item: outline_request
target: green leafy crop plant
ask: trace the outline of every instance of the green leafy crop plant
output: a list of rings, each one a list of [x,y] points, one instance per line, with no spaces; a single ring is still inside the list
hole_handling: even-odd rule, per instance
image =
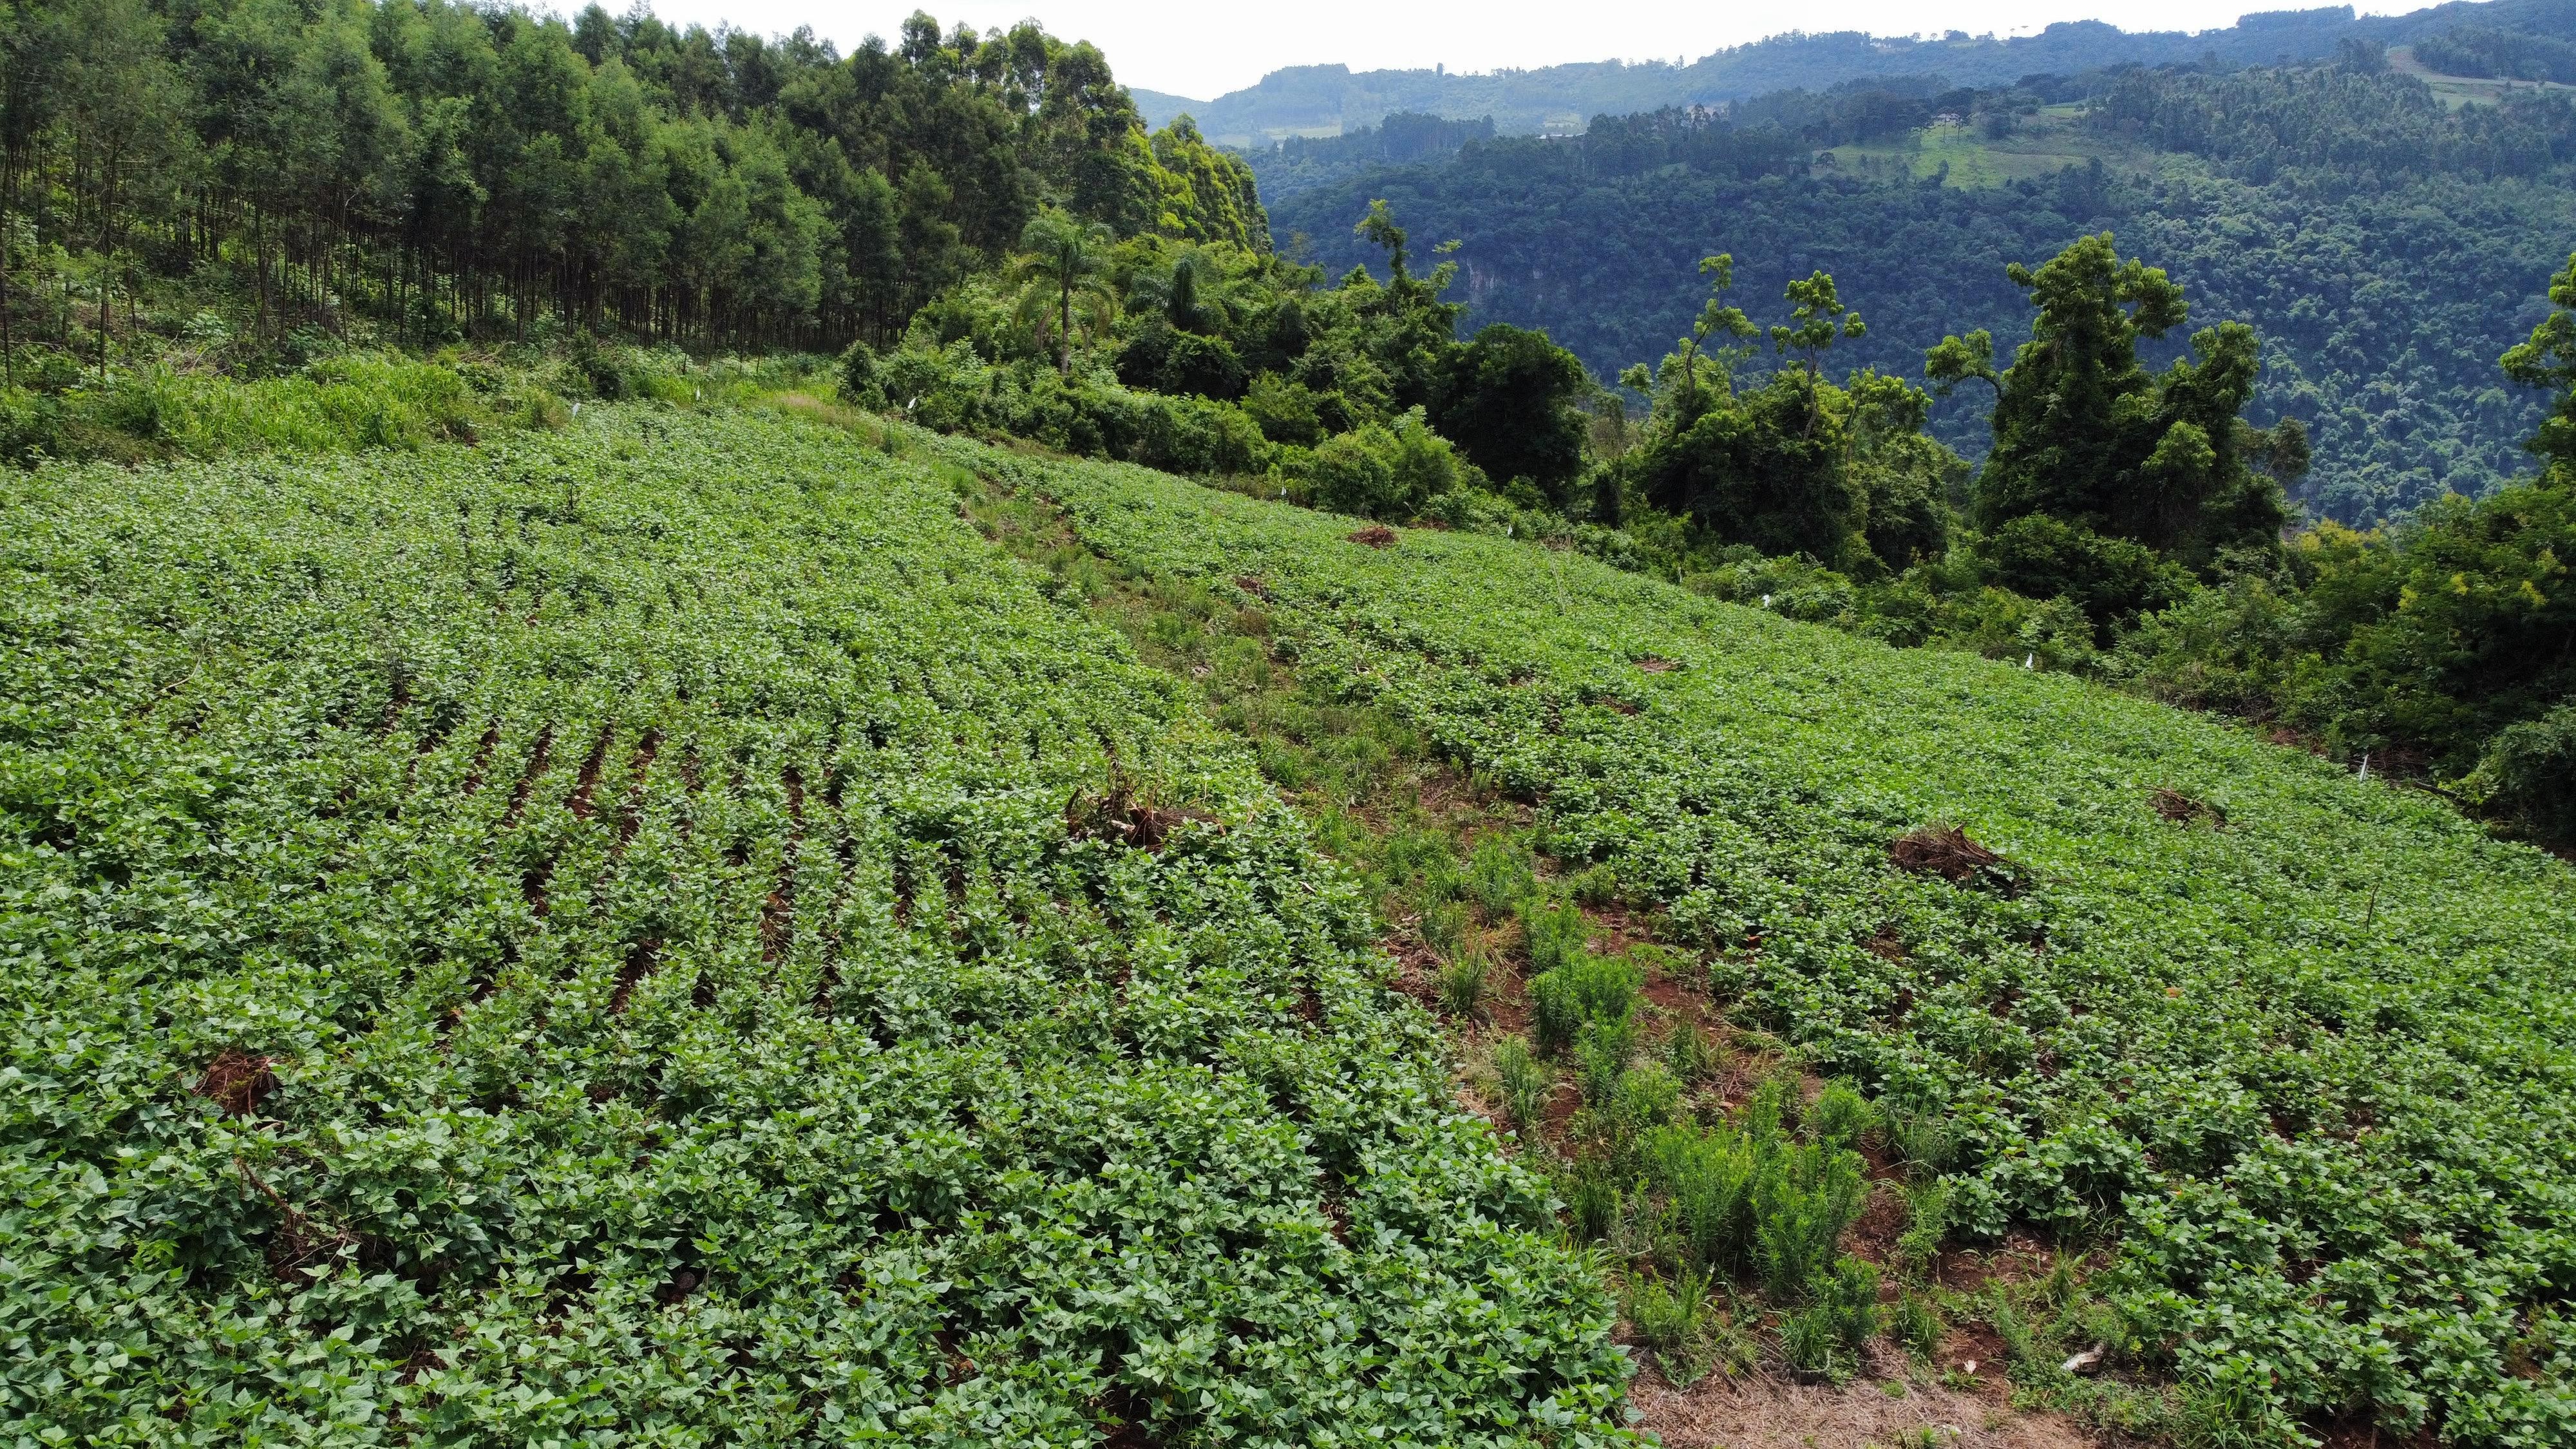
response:
[[[1544,1189],[1450,1098],[1432,1019],[1393,991],[1358,891],[1188,697],[958,518],[950,465],[791,419],[603,404],[564,430],[394,456],[34,471],[0,493],[0,1440],[16,1443],[1088,1443],[1131,1421],[1160,1443],[1588,1444],[1625,1440],[1605,1287],[1555,1236]]]
[[[1608,867],[1626,898],[1658,908],[1667,940],[1697,950],[1711,988],[1739,1022],[1780,1035],[1818,1072],[1859,1082],[1908,1150],[1938,1148],[1953,1236],[1972,1242],[2020,1224],[2080,1241],[2116,1232],[2116,1260],[2097,1280],[2126,1327],[2119,1351],[2199,1385],[2258,1386],[2266,1412],[2320,1424],[2358,1412],[2458,1444],[2532,1446],[2576,1441],[2576,1341],[2564,1328],[2576,1256],[2576,873],[2536,850],[2493,840],[2443,803],[2262,742],[2242,727],[1958,653],[1891,650],[1520,543],[1422,529],[1360,547],[1347,520],[1224,494],[1137,468],[1012,457],[952,439],[938,446],[1060,506],[1085,543],[1129,568],[1215,587],[1256,578],[1272,628],[1304,676],[1405,720],[1451,760],[1536,802],[1542,846],[1568,872]],[[1958,826],[2006,864],[1953,879],[1896,865],[1890,843],[1934,824]],[[2223,809],[2223,825],[2166,819],[2160,789]]]

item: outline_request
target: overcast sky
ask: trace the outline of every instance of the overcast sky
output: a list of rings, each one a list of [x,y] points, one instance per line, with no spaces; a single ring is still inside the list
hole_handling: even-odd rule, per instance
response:
[[[1913,34],[1957,28],[1972,33],[2027,33],[2059,20],[2097,18],[2129,30],[2195,30],[2227,26],[2246,10],[2303,7],[2323,0],[1885,0],[1823,0],[1795,6],[1709,4],[1706,0],[1633,0],[1600,9],[1574,0],[1485,0],[1474,4],[1332,0],[1256,5],[1237,0],[863,0],[660,0],[653,8],[666,20],[785,33],[803,24],[847,49],[871,32],[891,37],[914,8],[928,9],[950,27],[964,19],[983,29],[1035,17],[1053,34],[1098,43],[1124,83],[1204,99],[1246,86],[1282,66],[1342,61],[1355,69],[1430,67],[1475,71],[1607,59],[1698,58],[1713,50],[1791,29]],[[2364,12],[2395,13],[2434,1],[2358,5]],[[553,0],[568,13],[581,0]]]

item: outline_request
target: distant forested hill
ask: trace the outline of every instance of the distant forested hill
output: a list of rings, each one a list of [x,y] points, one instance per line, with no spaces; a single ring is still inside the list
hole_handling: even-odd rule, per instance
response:
[[[2505,385],[2495,359],[2543,316],[2545,281],[2576,245],[2576,194],[2565,182],[2576,147],[2576,110],[2564,96],[2524,94],[2500,106],[2445,107],[2417,79],[2332,68],[2219,75],[2138,73],[2103,80],[2091,105],[2051,104],[2025,91],[1775,98],[1743,109],[1746,126],[1673,113],[1600,122],[1585,138],[1472,141],[1451,161],[1376,169],[1273,201],[1274,234],[1335,270],[1377,258],[1350,230],[1371,199],[1385,197],[1417,237],[1455,240],[1469,327],[1496,320],[1545,328],[1603,378],[1668,351],[1698,306],[1697,258],[1725,250],[1738,259],[1736,297],[1763,323],[1781,320],[1784,282],[1825,268],[1870,325],[1847,359],[1919,378],[1923,350],[1946,334],[1989,327],[2002,354],[2026,336],[2029,307],[2002,274],[2005,261],[2041,262],[2078,235],[2113,229],[2123,249],[2166,267],[2189,289],[2195,326],[2239,317],[2266,339],[2258,421],[2294,413],[2311,425],[2318,453],[2307,501],[2344,522],[2371,522],[2449,490],[2478,495],[2531,466],[2518,445],[2538,422],[2538,399]],[[1972,456],[1982,451],[1985,396],[1959,395],[1935,414],[1938,432]],[[1965,124],[1923,127],[1936,106]]]
[[[1248,146],[1371,126],[1387,115],[1408,111],[1461,120],[1490,117],[1502,134],[1579,132],[1590,117],[1733,100],[1791,88],[1818,90],[1856,79],[1934,75],[1954,86],[1992,87],[2038,73],[2069,74],[2127,63],[2151,66],[2215,59],[2229,65],[2262,65],[2332,56],[2346,38],[2399,46],[2461,27],[2576,38],[2576,0],[2493,0],[2489,3],[2451,3],[2401,16],[2357,16],[2350,6],[2247,14],[2233,27],[2203,32],[2125,32],[2097,21],[2063,22],[2032,36],[2000,38],[1951,32],[1944,38],[1876,37],[1857,32],[1786,34],[1713,53],[1689,65],[1609,61],[1480,74],[1419,70],[1352,71],[1341,65],[1293,67],[1274,72],[1255,86],[1208,101],[1135,92],[1140,111],[1158,128],[1186,110],[1216,143]]]

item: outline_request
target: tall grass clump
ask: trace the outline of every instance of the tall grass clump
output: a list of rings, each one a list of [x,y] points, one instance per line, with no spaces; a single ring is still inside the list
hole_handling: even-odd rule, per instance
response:
[[[1461,1021],[1477,1019],[1482,1015],[1490,970],[1490,961],[1482,950],[1471,947],[1461,952],[1441,968],[1438,974],[1438,988],[1443,1009],[1453,1018]]]
[[[1542,1051],[1559,1051],[1582,1040],[1588,1027],[1601,1027],[1609,1034],[1605,1041],[1633,1050],[1635,1038],[1634,1016],[1642,981],[1641,973],[1627,960],[1576,950],[1533,978],[1529,985],[1537,1042]]]
[[[493,418],[463,376],[445,365],[369,354],[350,354],[318,361],[292,376],[249,380],[159,371],[131,376],[83,398],[80,410],[97,423],[136,440],[193,458],[243,451],[344,452],[377,449],[408,450],[443,441],[471,441]]]
[[[1859,1155],[1819,1144],[1781,1145],[1765,1162],[1751,1189],[1755,1219],[1754,1266],[1766,1290],[1776,1300],[1788,1302],[1804,1295],[1832,1264],[1841,1234],[1858,1215],[1866,1191]]]
[[[1710,1365],[1708,1296],[1712,1281],[1707,1274],[1684,1272],[1669,1282],[1648,1274],[1632,1283],[1623,1303],[1624,1313],[1636,1331],[1638,1339],[1655,1355],[1657,1367],[1671,1384],[1685,1388],[1706,1374]]]
[[[1589,923],[1579,907],[1571,903],[1551,901],[1542,897],[1533,897],[1522,903],[1519,913],[1532,972],[1542,974],[1559,969],[1583,955],[1589,936]]]
[[[1490,835],[1476,843],[1465,864],[1462,883],[1465,893],[1484,909],[1490,919],[1503,919],[1536,893],[1537,885],[1532,857],[1527,849],[1504,836]]]
[[[1832,1269],[1841,1235],[1857,1217],[1866,1194],[1863,1164],[1857,1153],[1823,1143],[1797,1143],[1760,1125],[1722,1122],[1711,1126],[1667,1125],[1645,1132],[1635,1152],[1645,1182],[1672,1202],[1692,1266],[1731,1277],[1754,1276],[1777,1303],[1801,1302]]]
[[[1505,1108],[1516,1126],[1526,1133],[1543,1119],[1552,1084],[1550,1070],[1521,1036],[1507,1037],[1495,1047],[1493,1060],[1497,1081]]]

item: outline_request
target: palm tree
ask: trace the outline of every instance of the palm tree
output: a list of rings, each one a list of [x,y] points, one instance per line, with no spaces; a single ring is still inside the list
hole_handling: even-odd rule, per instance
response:
[[[1057,209],[1034,216],[1021,234],[1022,256],[1010,268],[1010,279],[1022,288],[1016,314],[1021,325],[1029,327],[1040,346],[1053,345],[1060,374],[1069,374],[1071,341],[1078,325],[1095,338],[1115,320],[1119,300],[1107,272],[1112,235],[1103,224],[1083,222]]]
[[[1222,276],[1195,247],[1183,251],[1172,264],[1165,310],[1171,325],[1185,331],[1201,331],[1207,305],[1202,299],[1206,279],[1212,272],[1221,284]]]

